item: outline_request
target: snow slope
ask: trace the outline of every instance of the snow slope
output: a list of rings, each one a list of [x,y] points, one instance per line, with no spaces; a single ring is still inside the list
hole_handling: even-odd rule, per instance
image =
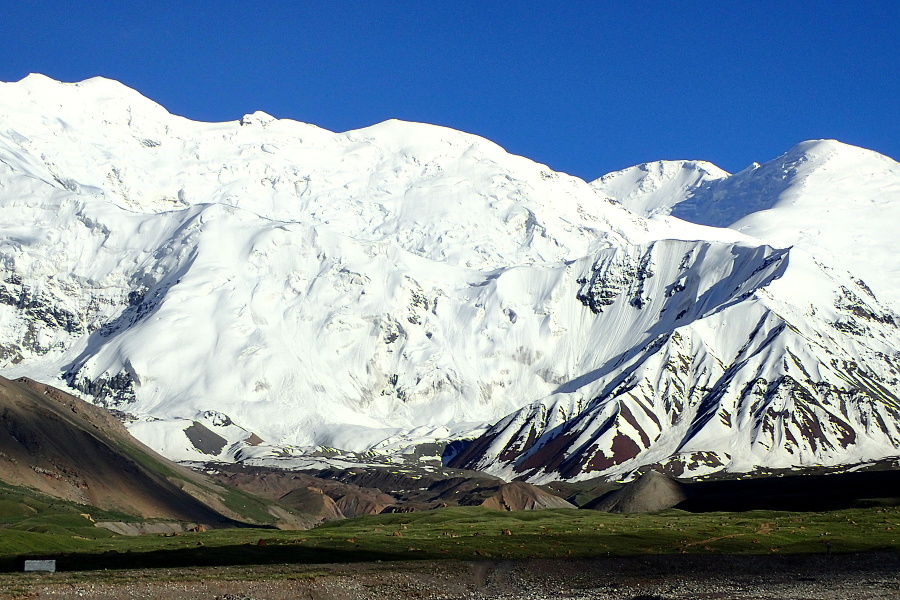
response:
[[[900,240],[893,228],[900,220],[900,163],[878,153],[831,140],[815,140],[801,143],[779,157],[762,165],[755,164],[739,173],[729,176],[708,163],[678,162],[650,163],[605,176],[590,184],[636,213],[644,216],[669,214],[698,224],[732,228],[779,247],[796,246],[804,249],[836,268],[854,273],[886,300],[900,304],[900,286],[895,285],[900,273]]]
[[[849,277],[842,279],[801,251],[758,246],[668,240],[601,255],[595,264],[585,266],[579,297],[597,314],[591,324],[598,347],[609,343],[621,353],[597,353],[596,367],[498,422],[453,462],[454,466],[487,470],[509,479],[527,474],[532,480],[581,479],[603,474],[628,473],[646,464],[663,463],[677,475],[702,474],[724,469],[742,472],[761,466],[775,468],[859,462],[878,456],[895,456],[900,442],[900,400],[897,396],[900,354],[895,350],[899,330],[893,313]]]
[[[657,214],[669,214],[674,206],[688,198],[699,187],[706,183],[726,179],[729,174],[713,164],[703,161],[659,161],[631,167],[605,175],[589,184],[602,193],[618,201],[631,211],[644,216],[651,216]],[[714,224],[685,217],[688,221],[711,225]]]
[[[99,79],[69,85],[35,76],[3,87],[3,256],[6,269],[4,319],[6,357],[15,372],[57,374],[61,368],[68,383],[110,406],[123,408],[140,419],[132,431],[181,459],[194,452],[182,434],[184,420],[231,421],[243,429],[223,432],[230,439],[254,432],[268,442],[306,446],[324,445],[361,450],[396,433],[463,423],[479,426],[552,389],[556,362],[533,366],[544,352],[546,333],[564,329],[548,306],[564,263],[624,239],[625,232],[646,236],[647,225],[601,198],[585,183],[506,152],[482,138],[434,126],[392,121],[342,135],[256,113],[231,124],[193,123],[173,115],[115,82]]]
[[[634,214],[609,197],[639,201],[645,212],[661,211],[673,194],[689,204],[700,190],[738,180],[705,163],[667,163],[624,171],[592,185],[509,153],[483,138],[431,125],[392,121],[339,134],[257,112],[226,124],[183,120],[115,81],[96,79],[68,85],[35,74],[17,83],[0,84],[0,355],[4,374],[60,381],[97,402],[125,413],[131,433],[173,459],[272,460],[320,451],[390,452],[416,442],[472,436],[493,427],[456,459],[460,464],[537,479],[623,473],[648,462],[676,461],[689,471],[822,462],[837,464],[897,454],[897,332],[892,304],[812,250],[761,241],[738,231]]]

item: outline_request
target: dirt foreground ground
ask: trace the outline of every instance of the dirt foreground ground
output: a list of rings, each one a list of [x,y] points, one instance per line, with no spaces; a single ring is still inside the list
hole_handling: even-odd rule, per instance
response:
[[[365,563],[321,565],[273,565],[254,567],[223,567],[32,574],[0,573],[0,599],[41,599],[246,600],[518,599],[567,599],[663,600],[702,599],[733,600],[766,599],[815,600],[900,599],[900,553],[820,556],[657,556],[578,560],[549,559],[516,561]]]

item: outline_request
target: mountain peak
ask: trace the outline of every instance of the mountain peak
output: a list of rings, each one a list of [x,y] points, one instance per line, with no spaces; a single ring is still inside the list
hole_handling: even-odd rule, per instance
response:
[[[347,460],[369,460],[357,454],[473,435],[501,419],[518,432],[498,426],[479,448],[494,448],[501,463],[533,442],[511,476],[579,477],[622,472],[682,453],[686,464],[711,469],[837,461],[884,455],[897,447],[895,403],[875,396],[898,385],[894,354],[900,339],[891,311],[883,306],[877,264],[894,242],[891,188],[900,182],[887,162],[832,160],[803,175],[832,142],[820,142],[733,176],[703,161],[658,161],[602,177],[594,186],[504,150],[483,138],[443,127],[395,120],[336,134],[257,112],[227,123],[197,123],[171,115],[124,86],[102,79],[63,85],[38,75],[28,86],[54,88],[29,95],[26,85],[0,85],[0,248],[0,364],[7,373],[56,381],[132,416],[130,432],[179,460],[306,460],[316,447],[337,448]],[[813,250],[817,263],[787,242],[765,242],[720,229],[692,227],[677,219],[642,219],[607,198],[634,200],[646,212],[694,205],[704,219],[790,210],[795,246]],[[867,264],[841,270],[834,249]],[[573,436],[553,434],[569,420]]]
[[[650,216],[654,214],[667,214],[672,206],[684,200],[699,186],[711,181],[715,181],[728,177],[728,173],[710,162],[693,160],[668,160],[645,163],[604,175],[589,184],[595,189],[616,200],[629,210],[642,216]]]
[[[15,119],[17,126],[21,126],[23,120],[30,119],[55,122],[75,130],[80,128],[79,121],[131,124],[135,121],[149,120],[154,121],[172,117],[165,109],[139,92],[118,81],[98,76],[72,83],[58,81],[45,75],[32,73],[17,82],[0,84],[0,119]]]
[[[91,77],[84,80],[73,82],[63,82],[39,73],[30,73],[19,81],[9,85],[13,85],[44,93],[55,92],[62,90],[78,90],[84,93],[90,93],[106,95],[139,96],[148,102],[152,102],[135,90],[120,81],[100,76]]]
[[[255,125],[264,127],[277,120],[276,118],[262,111],[257,111],[245,115],[239,120],[241,126],[248,126]]]
[[[828,156],[840,153],[859,154],[878,154],[870,150],[862,148],[833,139],[815,139],[803,141],[797,144],[785,153],[784,156],[795,156],[802,155],[810,157],[815,157]]]
[[[667,214],[693,223],[720,228],[728,227],[778,247],[796,246],[856,274],[878,289],[881,297],[900,300],[900,294],[893,283],[900,275],[900,247],[894,235],[881,235],[889,223],[900,222],[900,163],[876,152],[830,139],[802,141],[780,156],[761,165],[756,163],[734,175],[717,177],[682,177],[686,185],[676,186],[657,183],[666,180],[645,164],[605,176],[593,185],[640,214]]]
[[[36,85],[59,84],[62,83],[50,77],[40,73],[33,72],[28,74],[16,83],[23,85]]]

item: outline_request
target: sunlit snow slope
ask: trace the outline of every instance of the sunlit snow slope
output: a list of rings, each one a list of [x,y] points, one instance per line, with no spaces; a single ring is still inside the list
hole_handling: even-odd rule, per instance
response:
[[[342,134],[256,112],[230,123],[197,123],[178,117],[117,82],[101,79],[66,85],[35,74],[18,83],[0,84],[0,357],[5,375],[57,380],[126,415],[131,432],[171,458],[236,460],[301,454],[320,447],[382,452],[416,441],[457,437],[495,425],[456,458],[457,464],[536,479],[622,473],[651,462],[666,462],[691,472],[773,465],[853,462],[898,454],[897,352],[900,342],[892,301],[817,250],[664,217],[646,219],[615,200],[643,197],[643,212],[663,214],[675,195],[686,205],[704,188],[736,180],[707,163],[678,163],[639,176],[593,186],[507,152],[482,138],[435,126],[393,121]]]
[[[781,156],[762,165],[756,164],[732,176],[707,163],[684,161],[665,161],[638,166],[605,176],[592,183],[595,188],[619,201],[631,211],[645,216],[669,214],[699,224],[733,228],[780,247],[795,246],[805,249],[834,267],[849,271],[862,279],[885,300],[900,304],[900,238],[894,228],[900,221],[900,163],[878,153],[831,140],[815,140],[799,144]]]
[[[727,178],[728,173],[710,163],[703,161],[656,161],[635,166],[608,174],[592,182],[591,186],[621,203],[631,211],[644,216],[659,214],[669,214],[677,203],[683,201],[694,193],[702,184]],[[689,221],[711,225],[717,224],[685,217]]]

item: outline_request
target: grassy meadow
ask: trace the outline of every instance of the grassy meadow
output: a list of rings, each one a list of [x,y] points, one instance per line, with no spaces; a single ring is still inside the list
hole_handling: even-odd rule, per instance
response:
[[[121,514],[102,513],[74,504],[30,496],[18,488],[0,487],[0,570],[14,570],[23,556],[57,558],[60,571],[101,569],[429,559],[513,559],[559,557],[583,558],[650,554],[717,553],[723,554],[832,553],[900,550],[900,507],[882,506],[827,512],[796,513],[767,511],[735,513],[694,513],[672,510],[651,514],[621,515],[574,509],[504,512],[477,507],[459,507],[420,512],[365,516],[329,523],[305,531],[256,528],[223,529],[173,535],[121,536],[95,526],[94,521],[134,519]]]

